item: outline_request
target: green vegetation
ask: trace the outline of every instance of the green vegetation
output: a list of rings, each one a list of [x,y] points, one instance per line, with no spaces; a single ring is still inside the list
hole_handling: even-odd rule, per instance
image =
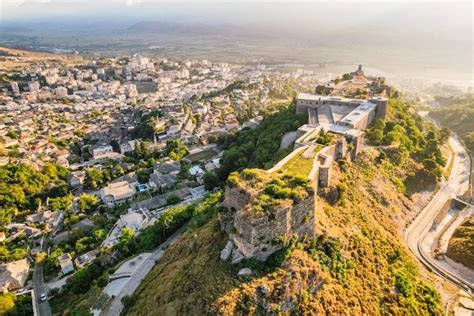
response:
[[[142,282],[134,295],[136,303],[128,309],[127,315],[149,315],[153,314],[162,315],[202,315],[211,313],[210,304],[214,299],[240,284],[233,274],[233,268],[219,259],[219,253],[226,243],[215,213],[203,226],[189,229],[184,233],[182,238],[172,245],[166,253]]]
[[[352,79],[352,75],[350,73],[346,73],[342,76],[342,80],[347,81],[347,80],[351,80]]]
[[[49,302],[51,306],[53,314],[74,315],[90,315],[90,311],[89,309],[95,302],[102,292],[103,289],[98,285],[97,279],[91,279],[87,281],[90,285],[89,290],[84,292],[80,292],[76,294],[69,290],[66,291],[59,294],[55,293],[56,291],[50,294],[50,298]]]
[[[230,174],[227,183],[231,188],[237,186],[247,191],[251,191],[255,197],[253,201],[251,210],[257,213],[265,214],[273,220],[275,207],[301,201],[308,197],[312,190],[310,182],[306,177],[299,174],[287,173],[279,173],[269,174],[260,169],[245,169],[240,172],[234,172]]]
[[[14,131],[11,130],[7,132],[6,136],[7,136],[13,139],[18,139],[19,135],[18,137],[18,134]]]
[[[14,298],[15,300],[15,295],[12,293],[6,293],[8,294],[4,294],[0,295],[0,312],[1,312],[6,314],[14,310],[15,305]]]
[[[138,182],[144,184],[144,183],[148,183],[150,178],[150,175],[153,171],[153,169],[151,169],[139,168],[136,172]]]
[[[169,210],[152,225],[146,228],[137,236],[133,234],[133,230],[125,229],[122,232],[122,236],[118,244],[114,246],[114,256],[115,260],[119,261],[145,251],[151,251],[161,244],[186,223],[189,222],[189,227],[196,229],[208,221],[211,216],[215,216],[218,211],[218,204],[221,200],[222,196],[220,192],[209,195],[196,205],[189,204],[189,205]],[[95,260],[94,262],[78,271],[71,277],[67,281],[66,289],[50,300],[53,308],[53,312],[70,313],[72,314],[87,311],[96,301],[107,282],[109,270],[114,269],[110,265],[102,263],[108,260]],[[53,254],[57,258],[59,254]],[[102,256],[108,256],[106,253]]]
[[[8,164],[0,168],[0,231],[4,231],[6,226],[15,220],[23,219],[27,215],[35,212],[40,204],[45,205],[48,199],[52,210],[68,209],[72,203],[72,199],[66,181],[68,170],[62,166],[46,164],[40,172],[31,166],[24,164]],[[19,237],[13,242],[6,244],[0,242],[0,262],[5,262],[22,259],[26,256],[27,243],[23,235]]]
[[[98,224],[92,230],[75,228],[69,230],[69,237],[67,240],[61,241],[58,245],[54,246],[45,261],[45,274],[47,278],[50,277],[56,276],[60,269],[58,258],[64,254],[69,253],[74,258],[94,249],[100,245],[105,238],[107,233],[106,228]],[[71,223],[67,221],[66,227],[69,228]]]
[[[451,100],[445,105],[430,112],[430,115],[443,125],[449,128],[462,138],[470,151],[474,151],[474,96],[471,95],[463,99],[457,99]]]
[[[30,294],[25,294],[16,296],[12,293],[5,294],[0,294],[0,315],[14,316],[33,315],[32,299]]]
[[[218,186],[219,186],[220,182],[220,181],[216,173],[212,171],[211,172],[207,172],[203,175],[203,179],[205,187],[205,189],[209,191],[213,189]]]
[[[214,215],[206,225],[187,231],[182,240],[171,246],[142,284],[132,299],[128,315],[145,315],[150,313],[171,314],[256,314],[279,313],[283,304],[291,304],[291,314],[342,314],[401,315],[442,314],[441,298],[433,288],[425,283],[401,239],[396,220],[400,217],[406,218],[414,207],[413,202],[400,192],[407,192],[414,179],[413,175],[437,167],[422,162],[429,157],[439,166],[443,164],[438,148],[445,136],[417,117],[412,117],[407,106],[397,101],[391,103],[387,120],[379,123],[369,132],[373,141],[381,146],[376,149],[368,149],[354,162],[343,162],[334,171],[338,185],[322,191],[316,202],[316,230],[326,233],[296,242],[296,238],[280,241],[284,246],[265,263],[247,259],[235,267],[219,260],[219,253],[227,241]],[[226,184],[243,188],[255,195],[257,209],[275,201],[292,201],[291,183],[259,169],[245,169],[230,173]],[[229,145],[230,149],[236,148],[232,161],[245,158],[236,155],[240,151],[245,152],[248,145],[248,157],[254,157],[253,142],[238,142],[237,136],[233,140],[239,144]],[[249,266],[254,273],[247,278],[237,277],[238,269]],[[263,285],[270,293],[263,298],[258,294]],[[240,162],[241,164],[255,164],[255,157]],[[236,164],[228,164],[229,170],[243,168]],[[313,290],[318,279],[324,282],[320,288]],[[271,161],[270,157],[260,162],[262,166]],[[426,188],[426,183],[420,181],[419,188]],[[293,177],[286,171],[282,176]]]
[[[167,156],[176,161],[179,161],[185,156],[189,153],[189,149],[178,139],[167,140],[165,152]]]
[[[178,195],[174,194],[170,194],[167,198],[167,204],[172,205],[179,203],[181,200],[181,199]]]
[[[447,255],[452,259],[474,270],[474,217],[471,217],[461,224],[456,230],[450,240],[448,246]]]
[[[27,253],[28,246],[28,242],[25,235],[18,237],[14,242],[4,243],[5,242],[0,243],[0,262],[4,263],[14,261],[20,260],[26,257]]]
[[[115,179],[120,177],[124,175],[125,173],[124,169],[116,162],[107,162],[102,170],[94,167],[90,167],[86,169],[85,173],[84,184],[84,188],[89,189],[94,189],[94,190],[106,185]]]
[[[84,194],[82,194],[79,199],[78,207],[79,211],[85,213],[89,214],[94,212],[99,202],[98,198],[94,195]]]
[[[67,169],[61,166],[46,164],[41,172],[28,165],[24,164],[13,165],[8,163],[7,165],[0,167],[0,203],[3,212],[7,209],[18,211],[26,209],[33,209],[38,205],[39,199],[44,201],[49,197],[57,197],[68,193],[64,186],[68,173]]]
[[[60,149],[65,149],[68,145],[69,144],[67,140],[65,139],[61,139],[53,137],[49,137],[49,141],[53,143],[55,145]]]
[[[303,150],[299,153],[290,159],[286,164],[276,171],[278,173],[283,173],[298,174],[307,177],[310,173],[313,167],[314,158],[317,153],[324,147],[318,144],[313,152],[312,158],[307,158],[303,156],[306,150]]]
[[[156,130],[156,126],[157,120],[163,116],[162,112],[159,110],[155,110],[150,113],[141,116],[140,122],[137,127],[133,130],[131,134],[134,139],[148,139],[152,140],[155,132],[160,132]]]
[[[401,100],[397,99],[393,99],[389,101],[387,120],[377,120],[372,128],[369,129],[367,135],[369,142],[373,145],[381,146],[379,160],[385,168],[393,170],[391,179],[397,184],[399,191],[410,195],[427,186],[428,183],[438,182],[441,178],[446,161],[441,152],[440,146],[446,142],[449,137],[449,132],[437,130],[434,126],[415,114],[410,112],[409,106]],[[401,178],[396,174],[405,174],[396,171],[398,170],[408,171],[407,177]]]
[[[190,220],[192,220],[192,225],[199,225],[218,210],[218,204],[222,198],[222,194],[218,192],[209,195],[202,201],[196,205],[190,204],[189,205],[173,209],[168,211],[151,226],[146,228],[138,237],[138,248],[144,251],[150,250],[162,243],[177,230]]]
[[[51,198],[48,200],[49,206],[52,211],[68,210],[71,208],[74,198],[74,196],[70,193],[66,195],[61,197]]]
[[[311,139],[310,141],[316,140],[314,141],[317,143],[326,146],[330,145],[334,143],[334,135],[330,133],[325,131],[324,128],[322,128],[315,139]]]
[[[239,132],[227,136],[219,140],[220,145],[226,150],[221,161],[221,167],[217,172],[221,180],[225,181],[231,172],[248,167],[264,168],[267,169],[274,165],[275,163],[288,154],[288,150],[279,150],[281,139],[285,133],[295,130],[306,122],[307,118],[305,115],[296,115],[294,104],[286,107],[281,107],[279,112],[266,116],[260,124],[254,129],[243,129]]]

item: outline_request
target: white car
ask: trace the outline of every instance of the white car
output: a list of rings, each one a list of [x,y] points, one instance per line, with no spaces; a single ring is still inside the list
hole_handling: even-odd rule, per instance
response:
[[[48,298],[47,294],[46,293],[42,293],[40,296],[40,301],[43,302],[47,300]]]

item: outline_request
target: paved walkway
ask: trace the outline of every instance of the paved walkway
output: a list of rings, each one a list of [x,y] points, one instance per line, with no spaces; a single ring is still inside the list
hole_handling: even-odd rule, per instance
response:
[[[67,280],[72,274],[58,280],[47,283],[46,286],[48,289],[49,290],[55,289],[56,288],[60,289],[61,288],[65,285],[66,285]]]
[[[288,149],[293,142],[297,139],[298,133],[297,131],[293,131],[286,133],[282,138],[280,146],[280,149]]]
[[[161,245],[140,265],[140,269],[133,274],[128,280],[121,291],[114,297],[112,301],[107,307],[105,311],[103,311],[102,315],[109,316],[115,316],[120,315],[123,309],[123,306],[121,301],[124,296],[128,296],[132,295],[139,286],[142,281],[146,276],[152,269],[157,261],[163,256],[166,247],[177,240],[185,230],[185,226],[176,232]]]

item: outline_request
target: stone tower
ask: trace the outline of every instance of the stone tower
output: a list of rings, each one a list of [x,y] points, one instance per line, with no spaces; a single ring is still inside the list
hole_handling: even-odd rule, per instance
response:
[[[336,142],[335,153],[335,158],[336,160],[340,160],[345,158],[347,153],[347,142],[345,138],[346,137],[343,137]]]
[[[373,103],[377,105],[375,116],[376,119],[380,118],[381,119],[385,119],[387,110],[388,100],[387,98],[379,96],[377,96],[370,99],[369,102]]]

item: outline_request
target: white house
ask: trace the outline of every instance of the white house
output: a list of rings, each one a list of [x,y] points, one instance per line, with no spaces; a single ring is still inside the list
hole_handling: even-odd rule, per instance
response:
[[[65,275],[69,273],[74,271],[74,266],[72,260],[72,259],[69,253],[65,253],[67,254],[64,254],[58,258],[58,262],[61,268],[63,274]]]
[[[154,223],[156,219],[155,219],[147,209],[141,209],[133,211],[130,209],[128,213],[121,215],[106,238],[103,242],[101,246],[103,248],[107,248],[114,245],[119,241],[122,234],[122,228],[128,228],[134,231],[137,236],[141,230],[150,225]]]
[[[120,150],[122,154],[133,151],[135,148],[136,141],[134,140],[130,140],[132,141],[127,141],[120,144]]]
[[[99,253],[100,252],[96,249],[93,250],[88,252],[80,256],[79,256],[75,259],[75,263],[78,268],[79,269],[87,265],[97,258],[97,256]]]
[[[100,190],[100,195],[101,199],[107,207],[111,208],[115,206],[115,205],[119,205],[127,202],[133,199],[136,192],[135,188],[129,183],[125,181],[119,181],[121,182],[112,183],[105,187]]]
[[[83,171],[74,171],[76,172],[72,172],[68,177],[68,184],[72,187],[76,187],[81,186],[85,177],[85,172]]]
[[[206,172],[199,166],[197,165],[195,166],[194,166],[189,169],[189,173],[194,176],[197,176],[202,175]]]
[[[94,158],[94,159],[98,156],[108,153],[113,152],[113,150],[112,146],[108,145],[104,145],[106,146],[101,146],[93,148],[92,150],[92,154]]]
[[[19,289],[23,287],[28,277],[29,267],[28,261],[25,259],[20,260],[0,265],[0,292],[5,293],[9,291],[14,291]]]

